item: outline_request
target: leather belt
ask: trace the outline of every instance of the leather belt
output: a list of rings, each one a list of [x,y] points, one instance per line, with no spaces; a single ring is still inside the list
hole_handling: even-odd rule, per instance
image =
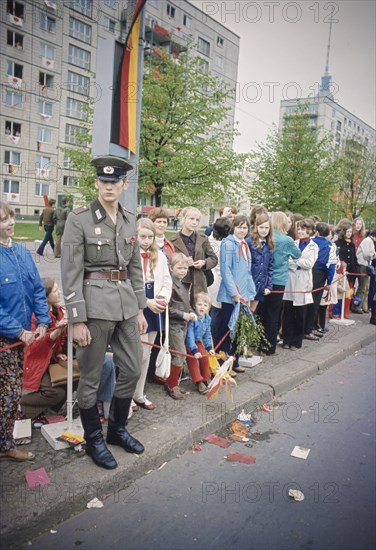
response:
[[[111,269],[113,270],[107,271],[85,272],[84,275],[84,279],[101,280],[109,280],[113,282],[124,281],[128,279],[128,274],[127,270]]]

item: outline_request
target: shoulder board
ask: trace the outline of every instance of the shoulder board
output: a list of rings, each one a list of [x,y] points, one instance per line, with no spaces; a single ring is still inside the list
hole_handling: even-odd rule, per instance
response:
[[[123,206],[121,204],[122,209],[124,213],[132,216],[135,216],[135,213],[132,211],[127,209]]]
[[[81,206],[74,209],[73,210],[72,212],[77,215],[83,213],[83,212],[87,212],[89,210],[89,206],[85,205],[83,206]]]

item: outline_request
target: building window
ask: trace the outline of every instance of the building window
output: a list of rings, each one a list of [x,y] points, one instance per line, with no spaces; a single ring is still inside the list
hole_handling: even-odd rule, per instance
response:
[[[50,17],[46,14],[42,12],[41,11],[40,18],[40,27],[41,29],[52,33],[56,33],[56,21],[55,19]]]
[[[92,16],[92,7],[93,1],[91,0],[70,0],[70,5],[69,3],[70,8],[87,16],[90,17]]]
[[[367,147],[369,145],[369,141],[368,137],[365,137],[365,138],[364,142]]]
[[[40,71],[39,74],[39,83],[41,86],[45,86],[49,87],[53,85],[54,76],[50,74]]]
[[[81,101],[76,100],[68,97],[67,99],[66,106],[66,115],[72,117],[77,118],[82,120],[86,120],[87,118],[87,114],[86,103]]]
[[[7,61],[7,75],[21,79],[22,79],[23,71],[23,66],[12,61],[8,60]]]
[[[55,48],[52,46],[46,43],[41,42],[40,45],[40,55],[42,58],[46,58],[50,60],[54,60],[55,56]]]
[[[189,29],[191,29],[192,23],[192,18],[189,16],[185,14],[183,16],[183,25]]]
[[[348,118],[344,117],[344,125],[347,125],[347,119]]]
[[[37,129],[37,141],[47,143],[52,143],[52,133],[51,129],[39,127]]]
[[[22,94],[16,92],[6,90],[6,105],[10,107],[17,108],[22,108]]]
[[[224,39],[222,37],[218,36],[217,37],[217,47],[222,48],[224,47]]]
[[[90,69],[90,64],[91,54],[87,51],[71,44],[70,43],[69,48],[68,59],[69,63],[73,64],[85,69]]]
[[[38,104],[38,110],[39,114],[47,116],[52,116],[52,108],[53,104],[50,102],[46,101],[42,99],[39,99]]]
[[[65,131],[65,142],[68,143],[78,145],[86,145],[78,138],[80,138],[80,134],[83,135],[86,131],[86,129],[79,126],[72,125],[70,124],[66,124]]]
[[[175,15],[176,11],[175,7],[168,3],[166,9],[168,17],[172,18],[170,19],[175,19]]]
[[[349,120],[348,123],[349,128],[351,128],[352,124],[351,120]]]
[[[15,0],[7,0],[7,13],[9,13],[19,18],[23,19],[24,17],[24,5],[20,3]]]
[[[69,17],[69,35],[88,44],[92,43],[91,42],[91,28],[92,27],[73,17]]]
[[[358,124],[357,129],[358,134],[360,131],[360,127]]]
[[[79,187],[79,182],[78,178],[71,176],[63,176],[63,186],[72,187]]]
[[[43,183],[36,183],[35,186],[35,194],[36,196],[40,196],[49,195],[49,184]]]
[[[15,121],[6,120],[5,123],[5,134],[17,137],[21,136],[21,124],[19,123],[13,122]]]
[[[341,132],[342,126],[342,125],[341,121],[337,121],[336,130],[337,132]]]
[[[19,49],[23,49],[23,43],[24,37],[23,35],[16,32],[15,31],[7,30],[7,44],[11,46]]]
[[[117,1],[118,0],[104,0],[104,4],[111,8],[115,9]]]
[[[224,59],[223,57],[216,54],[214,57],[214,59],[215,65],[221,69],[225,68],[224,67]]]
[[[63,168],[68,169],[70,168],[70,163],[71,161],[69,156],[68,155],[64,155],[63,164]]]
[[[5,179],[4,181],[3,188],[3,192],[6,193],[10,193],[19,194],[19,181]]]
[[[5,150],[4,153],[4,163],[6,164],[10,164],[18,166],[20,165],[20,157],[21,153],[16,151]]]
[[[336,146],[339,146],[341,142],[341,136],[340,132],[337,131],[336,134],[335,142]]]
[[[107,17],[105,17],[104,20],[104,26],[106,30],[114,34],[116,29],[116,22],[113,20]]]
[[[208,57],[209,57],[210,53],[210,43],[202,38],[200,36],[198,39],[198,51]]]
[[[89,78],[74,72],[68,70],[68,81],[67,86],[69,90],[85,95],[89,95],[90,80]]]

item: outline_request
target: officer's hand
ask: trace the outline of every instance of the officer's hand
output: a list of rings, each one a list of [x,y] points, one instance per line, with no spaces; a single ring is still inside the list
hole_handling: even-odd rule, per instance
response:
[[[78,323],[73,325],[73,340],[78,346],[83,347],[87,346],[91,343],[92,339],[90,332],[86,324],[84,323]]]
[[[139,330],[140,334],[145,334],[147,329],[148,325],[143,313],[143,310],[139,310],[137,317],[138,325]]]

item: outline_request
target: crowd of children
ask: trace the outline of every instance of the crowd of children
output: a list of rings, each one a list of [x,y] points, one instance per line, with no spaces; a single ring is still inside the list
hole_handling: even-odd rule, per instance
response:
[[[327,331],[326,318],[341,318],[344,299],[344,317],[349,317],[351,305],[353,313],[367,313],[373,308],[371,322],[376,325],[374,276],[376,229],[366,232],[363,220],[359,218],[353,223],[344,218],[334,229],[315,216],[305,218],[298,214],[279,212],[270,213],[261,205],[255,205],[249,217],[237,213],[235,206],[227,205],[221,209],[223,214],[208,228],[209,237],[200,234],[201,212],[190,206],[181,211],[181,229],[168,240],[165,235],[169,222],[168,210],[158,207],[151,211],[148,218],[140,218],[137,227],[137,238],[143,270],[147,307],[143,311],[149,327],[142,337],[141,374],[133,397],[132,412],[140,407],[152,411],[156,406],[145,395],[146,378],[165,386],[166,393],[176,400],[184,399],[186,393],[179,384],[185,366],[199,394],[206,394],[211,377],[210,359],[218,350],[234,357],[232,377],[245,370],[238,362],[236,343],[229,336],[229,322],[238,301],[246,302],[263,326],[266,342],[257,351],[269,355],[277,355],[277,343],[280,339],[283,349],[297,352],[301,347],[304,339],[318,341]],[[66,397],[65,387],[52,387],[47,367],[53,361],[66,358],[65,343],[66,319],[60,303],[59,288],[54,280],[46,279],[44,285],[53,329],[44,340],[28,348],[25,357],[23,391],[21,405],[28,417],[38,417],[48,408],[58,411]],[[165,337],[165,317],[167,309],[169,314],[168,335],[171,358],[170,375],[163,380],[154,374],[158,346]],[[103,411],[103,405],[111,401],[115,383],[115,366],[110,355],[103,376],[103,394],[98,405]]]

